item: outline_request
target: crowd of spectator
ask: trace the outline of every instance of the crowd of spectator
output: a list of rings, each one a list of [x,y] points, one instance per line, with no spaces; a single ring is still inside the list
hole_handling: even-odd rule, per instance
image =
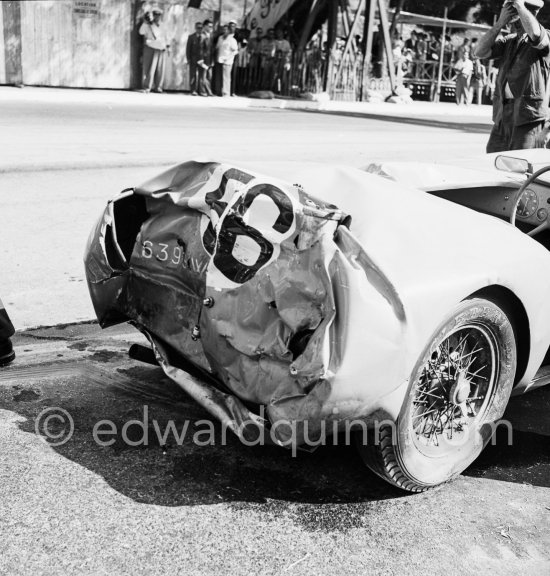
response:
[[[450,35],[445,36],[442,51],[441,40],[434,34],[421,31],[413,30],[408,39],[404,41],[400,36],[393,40],[393,56],[398,76],[405,78],[423,78],[426,74],[426,65],[430,63],[438,64],[442,57],[444,67],[452,69],[455,85],[455,96],[457,104],[468,104],[474,100],[481,105],[484,92],[491,92],[491,84],[486,65],[478,59],[472,57],[472,52],[477,41],[476,37],[471,39],[464,37],[460,43],[453,43]]]
[[[238,29],[235,21],[222,25],[217,33],[212,33],[210,20],[195,24],[195,33],[189,36],[187,44],[187,61],[189,66],[191,93],[205,96],[215,95],[224,96],[249,93],[258,90],[285,91],[288,85],[293,51],[293,48],[282,27],[265,30],[256,26],[253,31],[243,28]],[[197,77],[202,67],[204,90],[201,90],[201,84]],[[200,50],[194,49],[200,45]]]
[[[258,91],[270,91],[280,94],[288,94],[291,81],[299,84],[301,89],[316,92],[321,91],[327,63],[327,46],[318,39],[310,41],[300,58],[300,66],[296,66],[296,44],[291,36],[291,29],[281,26],[264,30],[253,22],[250,28],[238,28],[235,20],[219,26],[215,32],[211,19],[196,23],[194,32],[188,36],[186,51],[190,90],[193,95],[208,96],[230,96]],[[491,92],[491,84],[485,64],[471,56],[476,39],[463,38],[460,43],[446,35],[441,46],[441,37],[433,33],[420,30],[412,30],[408,38],[394,37],[392,47],[397,76],[403,80],[431,80],[442,59],[448,82],[450,71],[455,82],[456,103],[468,104],[474,99],[478,104],[482,102],[484,92]],[[138,31],[144,40],[143,57],[143,90],[162,92],[165,58],[170,48],[162,24],[162,10],[156,8],[145,15]],[[382,76],[383,59],[381,43],[375,35],[372,54],[373,77]],[[329,57],[337,69],[343,56],[346,39],[337,38]],[[354,36],[353,50],[360,53],[363,47],[361,36]]]

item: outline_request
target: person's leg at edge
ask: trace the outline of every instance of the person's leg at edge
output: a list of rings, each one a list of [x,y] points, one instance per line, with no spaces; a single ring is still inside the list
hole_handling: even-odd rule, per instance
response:
[[[7,365],[15,359],[15,355],[10,337],[14,334],[14,327],[0,299],[0,367]]]
[[[154,50],[147,46],[144,46],[143,50],[142,71],[142,90],[149,91],[151,82],[151,72],[153,57]]]

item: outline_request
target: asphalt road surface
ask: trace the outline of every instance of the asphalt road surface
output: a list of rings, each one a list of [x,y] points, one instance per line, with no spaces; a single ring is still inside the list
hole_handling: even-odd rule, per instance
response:
[[[474,122],[449,125],[422,120],[400,121],[347,114],[149,105],[142,99],[130,106],[115,103],[3,101],[0,110],[0,262],[0,293],[18,327],[16,364],[0,371],[0,574],[137,574],[374,574],[463,575],[483,573],[540,575],[550,573],[550,393],[544,389],[511,402],[508,415],[514,429],[512,445],[504,434],[455,482],[418,496],[394,490],[365,469],[352,446],[328,446],[294,456],[283,449],[265,446],[246,447],[230,436],[223,443],[219,426],[155,367],[131,361],[125,352],[141,336],[124,326],[102,332],[92,323],[32,329],[27,328],[92,319],[81,260],[89,230],[108,199],[123,188],[137,184],[171,164],[200,156],[281,172],[284,163],[339,163],[356,166],[386,159],[460,161],[483,151],[488,131]],[[95,442],[93,429],[102,420],[110,420],[116,428],[112,445]],[[58,418],[69,414],[74,426],[71,437],[60,445],[43,441],[47,421],[49,433],[65,440],[71,424]],[[166,431],[171,421],[180,434],[187,424],[187,435],[179,441],[171,433],[163,445],[156,430]],[[213,445],[193,435],[214,430]]]
[[[162,373],[161,369],[129,360],[126,351],[142,337],[128,327],[100,330],[94,324],[23,331],[16,337],[17,363],[0,371],[0,491],[2,502],[0,520],[0,571],[4,574],[304,574],[479,575],[549,575],[550,514],[549,389],[512,400],[507,416],[514,426],[511,446],[506,432],[456,481],[421,495],[409,495],[391,487],[365,469],[353,445],[321,446],[316,452],[292,454],[281,448],[264,446],[246,447],[229,434],[225,443],[218,424]],[[100,429],[111,431],[94,441],[94,428],[103,421]],[[42,440],[48,434],[54,445]]]

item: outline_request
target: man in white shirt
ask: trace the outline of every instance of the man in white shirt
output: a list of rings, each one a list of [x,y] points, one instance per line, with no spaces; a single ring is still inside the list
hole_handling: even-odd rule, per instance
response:
[[[546,29],[538,22],[537,15],[544,6],[544,0],[506,0],[494,25],[478,42],[474,56],[481,58],[490,58],[498,61],[499,71],[495,83],[493,102],[493,127],[487,146],[487,153],[520,149],[543,148],[547,146],[547,122],[550,118],[548,103],[550,80],[550,31]],[[510,27],[511,33],[503,37],[501,31]]]
[[[216,60],[222,67],[222,96],[231,96],[231,73],[234,59],[238,52],[238,43],[232,34],[230,34],[228,25],[224,25],[222,28],[222,34],[218,39],[216,47]]]

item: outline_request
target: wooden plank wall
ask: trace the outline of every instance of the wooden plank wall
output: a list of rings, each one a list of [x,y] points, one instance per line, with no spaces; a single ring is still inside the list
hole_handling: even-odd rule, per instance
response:
[[[130,66],[129,55],[131,8],[130,2],[121,2],[117,0],[96,0],[97,13],[83,14],[77,10],[77,5],[70,0],[43,1],[21,3],[21,23],[23,84],[38,85],[95,88],[128,88],[130,84]]]
[[[5,10],[0,9],[0,84],[19,82],[28,85],[122,89],[139,88],[141,83],[141,37],[136,33],[141,20],[143,0],[90,0],[86,2],[71,0],[38,0],[1,3],[10,6],[7,19]],[[164,9],[163,21],[172,47],[166,63],[165,88],[169,90],[185,90],[189,89],[188,68],[185,59],[185,51],[188,34],[193,32],[195,22],[214,17],[214,12],[210,10],[188,8],[188,0],[160,0],[156,3]],[[81,7],[92,7],[86,14]],[[12,16],[20,13],[20,22]],[[12,50],[15,41],[19,51]],[[8,50],[7,37],[11,38]]]
[[[9,84],[14,84],[18,85],[22,83],[21,62],[21,53],[22,49],[21,38],[21,17],[20,2],[13,0],[5,1],[0,4],[0,9],[2,13],[3,23],[3,40],[4,68],[5,82]]]

